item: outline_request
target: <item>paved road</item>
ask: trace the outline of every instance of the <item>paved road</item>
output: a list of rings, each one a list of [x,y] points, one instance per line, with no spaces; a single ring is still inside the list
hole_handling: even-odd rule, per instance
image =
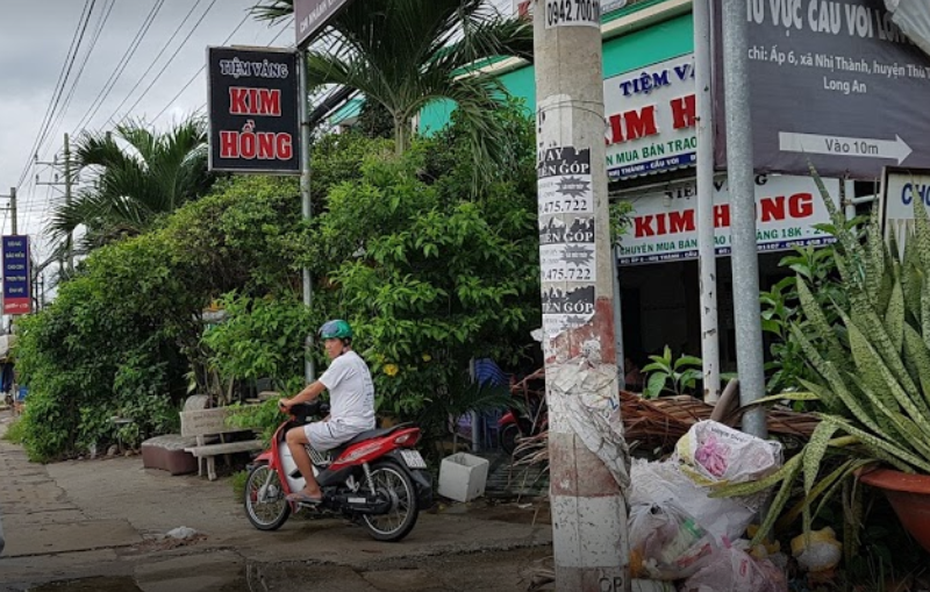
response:
[[[30,464],[20,448],[0,439],[0,509],[6,545],[0,558],[0,592],[47,589],[40,585],[71,580],[71,585],[48,588],[60,592],[79,590],[166,592],[207,591],[396,591],[484,590],[505,592],[526,590],[532,571],[551,554],[551,530],[546,506],[523,504],[456,504],[422,515],[416,528],[404,542],[393,544],[373,542],[364,530],[339,519],[291,520],[275,533],[258,532],[248,523],[227,479],[212,482],[193,476],[171,476],[165,472],[143,468],[139,456],[65,462],[45,465]],[[165,533],[182,525],[199,533],[184,542],[165,538]]]

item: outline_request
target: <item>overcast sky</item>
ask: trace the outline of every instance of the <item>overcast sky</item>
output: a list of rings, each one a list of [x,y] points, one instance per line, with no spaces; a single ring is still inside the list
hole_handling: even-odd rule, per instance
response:
[[[59,190],[33,183],[37,173],[43,182],[53,180],[54,170],[48,166],[27,166],[33,156],[31,150],[40,133],[85,6],[91,1],[94,6],[62,96],[53,113],[52,123],[38,151],[40,161],[50,161],[62,151],[64,133],[79,134],[82,129],[99,131],[113,128],[112,118],[119,119],[127,115],[146,120],[162,130],[204,106],[206,99],[206,72],[197,73],[205,63],[205,47],[212,45],[269,45],[284,47],[294,43],[293,24],[279,23],[273,27],[247,16],[247,9],[259,0],[3,0],[0,22],[0,111],[5,125],[0,126],[0,194],[7,195],[10,187],[18,186],[18,232],[33,236],[34,258],[42,260],[49,250],[39,235],[45,227],[49,210],[62,196]],[[111,78],[121,61],[129,55],[133,43],[154,7],[161,5],[118,78]],[[0,214],[3,235],[11,233],[11,219],[8,211]],[[8,207],[9,199],[0,199],[1,206]],[[109,93],[105,90],[108,79],[112,81]]]
[[[286,47],[294,43],[293,21],[279,22],[273,27],[247,16],[247,9],[260,0],[0,0],[3,12],[0,21],[0,109],[5,124],[0,127],[0,194],[7,195],[10,187],[18,187],[18,233],[32,235],[34,258],[41,261],[48,253],[47,242],[40,236],[46,225],[50,208],[63,198],[61,192],[53,187],[35,184],[36,173],[44,183],[55,179],[51,166],[31,164],[34,145],[45,128],[45,137],[38,147],[39,161],[51,161],[62,153],[64,132],[76,136],[83,130],[99,131],[113,128],[112,120],[129,116],[149,122],[161,130],[204,106],[206,99],[206,72],[198,72],[204,64],[207,45],[249,45]],[[50,126],[43,126],[83,12],[91,2],[94,6],[63,93],[53,111]],[[119,76],[112,78],[119,65],[127,57],[148,16],[159,6],[153,20]],[[3,235],[13,232],[9,212],[0,212]],[[506,12],[514,0],[488,0]],[[10,200],[0,198],[0,206],[7,207]]]

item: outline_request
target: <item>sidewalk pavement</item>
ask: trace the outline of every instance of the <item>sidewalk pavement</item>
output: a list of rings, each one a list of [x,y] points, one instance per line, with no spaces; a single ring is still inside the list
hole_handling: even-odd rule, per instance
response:
[[[0,557],[0,592],[34,590],[43,583],[84,580],[84,588],[54,587],[58,591],[94,589],[98,590],[160,592],[263,590],[389,591],[466,590],[509,591],[526,590],[534,567],[551,555],[551,525],[546,503],[497,503],[481,500],[468,504],[452,503],[422,514],[413,532],[401,543],[380,543],[371,539],[366,531],[341,519],[291,519],[277,532],[259,532],[250,525],[228,479],[211,482],[193,475],[179,476],[143,467],[140,456],[79,460],[43,465],[29,463],[21,448],[0,439],[0,518],[6,545]],[[197,535],[184,541],[164,537],[169,531],[182,526],[195,530]],[[0,411],[0,434],[9,417]]]

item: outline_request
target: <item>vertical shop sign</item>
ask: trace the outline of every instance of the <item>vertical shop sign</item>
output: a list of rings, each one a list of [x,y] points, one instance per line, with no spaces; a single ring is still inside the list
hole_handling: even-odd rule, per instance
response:
[[[3,287],[3,314],[15,315],[32,313],[31,286],[31,263],[29,249],[29,237],[25,235],[10,235],[2,237]]]
[[[594,312],[596,275],[594,229],[594,198],[591,178],[590,149],[577,149],[571,146],[557,146],[542,150],[538,162],[538,201],[543,320],[544,330],[550,338],[568,329],[582,326],[589,321]]]
[[[209,168],[216,171],[300,174],[298,97],[298,72],[295,52],[288,50],[248,49],[213,47],[208,49],[209,81],[210,156]]]

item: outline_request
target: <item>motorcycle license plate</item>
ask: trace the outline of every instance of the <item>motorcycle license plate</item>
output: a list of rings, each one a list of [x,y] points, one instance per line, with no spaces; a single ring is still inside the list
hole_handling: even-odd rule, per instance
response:
[[[412,469],[426,469],[427,467],[425,460],[417,450],[399,450],[407,466]]]

